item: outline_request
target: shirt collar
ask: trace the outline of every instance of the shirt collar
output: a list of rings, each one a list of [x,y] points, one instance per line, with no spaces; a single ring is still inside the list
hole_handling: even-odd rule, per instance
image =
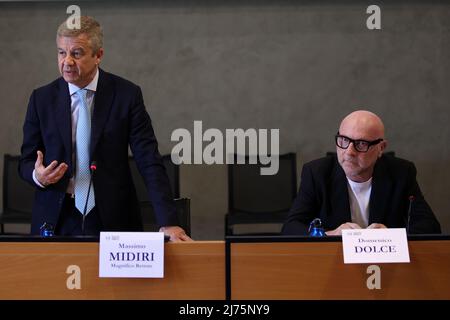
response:
[[[99,75],[99,70],[98,67],[95,75],[92,81],[86,86],[83,88],[92,91],[96,91]],[[69,89],[70,95],[72,95],[82,88],[80,88],[74,84],[68,83],[68,87]]]
[[[348,182],[352,189],[360,191],[367,190],[371,187],[372,183],[372,176],[369,180],[360,183],[353,181],[347,177]]]

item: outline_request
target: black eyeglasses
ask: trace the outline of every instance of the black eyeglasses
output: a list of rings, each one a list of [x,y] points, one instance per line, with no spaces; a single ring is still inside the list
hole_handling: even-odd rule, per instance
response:
[[[383,139],[377,139],[372,141],[360,140],[354,140],[348,137],[339,134],[339,133],[335,136],[335,140],[336,144],[339,148],[346,149],[350,146],[350,143],[353,143],[354,148],[359,152],[367,152],[371,146],[376,145],[383,141]]]

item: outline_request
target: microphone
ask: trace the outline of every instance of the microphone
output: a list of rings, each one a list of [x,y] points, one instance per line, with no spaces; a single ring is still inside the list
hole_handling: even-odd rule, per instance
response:
[[[414,203],[415,197],[412,195],[411,195],[408,197],[409,203],[407,218],[407,222],[406,229],[407,234],[409,233],[410,221],[412,209],[413,201]]]
[[[308,231],[309,236],[316,237],[322,237],[326,236],[325,232],[322,226],[322,223],[320,218],[316,218],[310,223]]]
[[[40,235],[43,237],[50,237],[54,236],[54,229],[53,224],[52,224],[45,222],[44,222],[42,226],[40,228]]]
[[[97,164],[95,160],[91,162],[90,168],[91,174],[89,184],[88,191],[86,199],[85,204],[83,211],[82,228],[82,235],[86,235],[84,233],[84,227],[86,214],[87,206],[90,194],[92,182],[94,174],[97,169]]]

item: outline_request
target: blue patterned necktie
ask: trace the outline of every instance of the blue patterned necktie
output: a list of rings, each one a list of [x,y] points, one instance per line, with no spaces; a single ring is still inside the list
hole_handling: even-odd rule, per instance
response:
[[[95,205],[95,199],[93,186],[92,184],[89,194],[88,204],[86,205],[86,200],[88,195],[89,185],[91,181],[90,162],[90,152],[91,130],[91,118],[86,97],[87,91],[86,89],[80,89],[77,93],[81,102],[78,109],[78,120],[76,130],[76,158],[75,181],[75,207],[83,214],[86,206],[86,213],[87,215]]]

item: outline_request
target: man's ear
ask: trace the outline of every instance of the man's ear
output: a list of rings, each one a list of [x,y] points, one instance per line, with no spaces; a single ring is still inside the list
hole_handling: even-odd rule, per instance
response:
[[[380,142],[380,148],[378,157],[381,157],[383,153],[387,146],[387,140],[382,140],[384,141]]]
[[[96,64],[99,65],[102,59],[104,52],[103,48],[99,48],[96,54],[95,53],[96,57]]]

